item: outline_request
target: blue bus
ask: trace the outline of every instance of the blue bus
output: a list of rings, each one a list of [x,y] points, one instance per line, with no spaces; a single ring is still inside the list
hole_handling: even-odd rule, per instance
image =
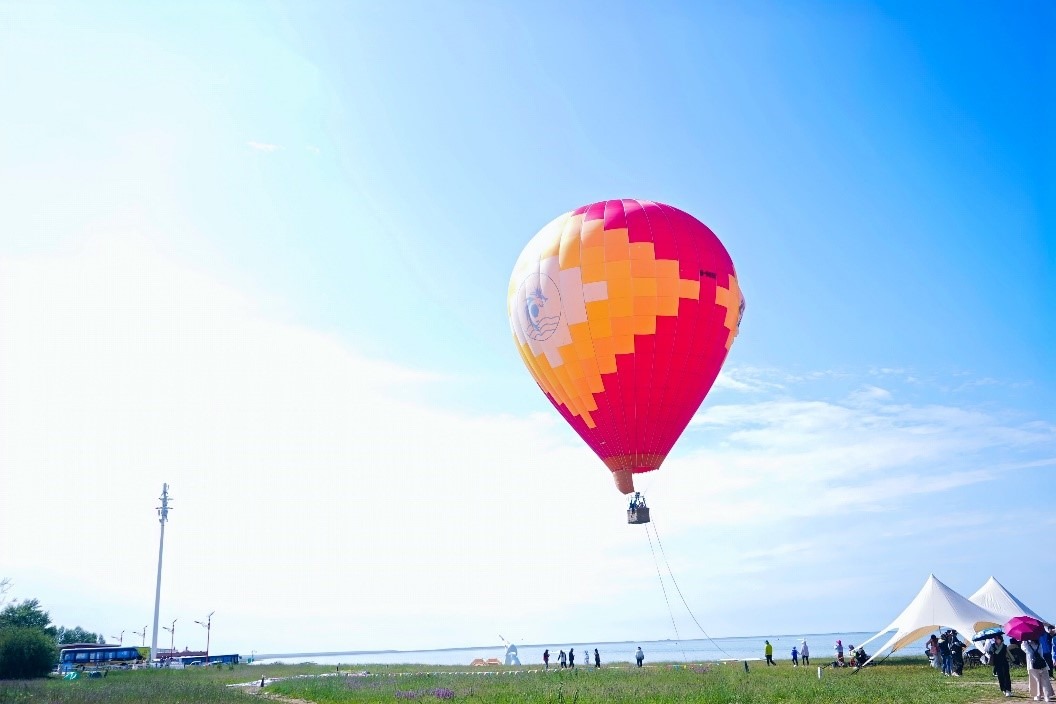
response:
[[[59,667],[60,672],[108,667],[129,667],[134,664],[144,662],[143,649],[129,646],[98,645],[100,646],[83,646],[63,648],[60,652]]]
[[[223,654],[219,655],[201,656],[202,655],[191,656],[182,656],[178,659],[186,666],[198,666],[228,664],[240,664],[240,654]]]

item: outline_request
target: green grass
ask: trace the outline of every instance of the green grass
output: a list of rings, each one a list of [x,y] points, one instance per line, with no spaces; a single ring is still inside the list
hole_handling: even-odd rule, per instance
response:
[[[95,703],[145,703],[168,704],[172,703],[253,702],[244,692],[224,686],[229,683],[244,682],[265,674],[270,677],[282,677],[297,674],[322,672],[323,668],[311,666],[268,666],[254,667],[242,665],[231,668],[191,668],[184,670],[152,670],[110,671],[105,678],[94,679],[84,678],[68,681],[53,677],[42,680],[20,681],[0,681],[0,704],[35,704],[39,702],[70,704]]]
[[[787,665],[768,669],[755,664],[747,675],[740,664],[712,665],[702,668],[684,666],[618,667],[510,675],[443,675],[381,676],[369,678],[330,678],[290,680],[274,684],[270,691],[323,704],[419,701],[427,704],[444,701],[433,692],[446,689],[454,693],[452,701],[487,702],[532,702],[566,704],[678,702],[721,703],[810,703],[901,704],[905,702],[954,704],[998,700],[998,691],[987,668],[978,668],[962,678],[943,678],[938,672],[916,660],[894,661],[856,674],[849,670],[826,670],[819,681],[815,668],[794,669]]]
[[[920,704],[967,704],[1001,700],[988,667],[966,671],[964,678],[945,678],[918,659],[892,660],[856,674],[849,670],[826,670],[819,681],[814,667],[794,669],[786,664],[768,669],[755,663],[747,675],[740,664],[697,666],[659,664],[640,669],[628,666],[543,673],[526,672],[482,675],[477,669],[402,665],[348,667],[352,672],[370,670],[371,677],[322,677],[296,678],[269,684],[265,692],[325,704],[336,704],[473,702],[514,702],[566,704],[678,702],[760,704],[806,703],[889,704],[912,702]],[[306,665],[240,666],[232,668],[194,668],[181,671],[150,670],[110,672],[106,678],[69,681],[56,679],[0,683],[0,704],[126,702],[160,704],[262,701],[239,689],[224,686],[269,677],[291,677],[335,672],[333,667]],[[1013,671],[1015,680],[1024,680],[1024,670]]]

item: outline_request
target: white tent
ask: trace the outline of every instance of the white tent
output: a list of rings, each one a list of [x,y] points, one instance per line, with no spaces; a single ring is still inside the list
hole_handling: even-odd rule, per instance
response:
[[[879,649],[870,660],[888,651],[893,652],[943,627],[955,629],[965,639],[970,638],[973,633],[984,628],[1002,625],[1002,617],[968,600],[940,581],[932,573],[917,595],[896,619],[890,625],[862,644],[862,647],[888,633],[894,631],[894,635]]]
[[[1016,616],[1031,616],[1043,622],[1048,622],[1028,607],[1010,592],[992,576],[987,582],[969,598],[970,601],[1002,617],[1005,622]]]

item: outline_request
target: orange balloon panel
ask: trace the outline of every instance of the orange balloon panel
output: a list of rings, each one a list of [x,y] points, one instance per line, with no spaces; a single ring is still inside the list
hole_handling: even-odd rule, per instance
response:
[[[731,258],[711,229],[683,211],[664,204],[626,199],[599,202],[562,215],[543,228],[526,246],[515,265],[508,292],[508,313],[515,341],[527,367],[549,400],[612,471],[618,488],[625,493],[634,491],[633,474],[658,469],[712,386],[739,329],[744,303]]]

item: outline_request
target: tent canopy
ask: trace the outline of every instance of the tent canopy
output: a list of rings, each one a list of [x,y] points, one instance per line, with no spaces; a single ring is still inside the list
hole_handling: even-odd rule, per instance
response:
[[[893,652],[940,628],[951,628],[968,638],[975,632],[984,628],[1001,625],[1004,621],[1002,617],[968,600],[940,581],[932,574],[928,578],[921,590],[905,609],[890,625],[862,644],[863,646],[894,630],[894,635],[876,651],[870,662],[878,656],[889,651]]]
[[[1043,622],[1049,623],[1028,607],[1010,592],[999,582],[992,575],[987,582],[969,598],[970,601],[1002,617],[1005,622],[1014,617],[1024,615],[1033,617]]]

